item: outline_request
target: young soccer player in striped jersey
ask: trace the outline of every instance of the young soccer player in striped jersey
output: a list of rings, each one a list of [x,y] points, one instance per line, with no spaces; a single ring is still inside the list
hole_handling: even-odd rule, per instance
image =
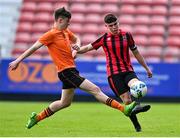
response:
[[[38,114],[34,112],[32,113],[30,118],[26,126],[29,129],[39,122],[40,121],[52,115],[56,112],[71,105],[72,100],[74,95],[74,91],[77,87],[91,94],[100,102],[118,110],[122,112],[127,116],[131,115],[132,110],[136,106],[136,102],[134,102],[128,105],[123,105],[118,102],[115,100],[110,98],[103,93],[100,88],[88,80],[81,76],[79,74],[78,70],[77,70],[74,62],[74,58],[72,57],[71,44],[72,43],[77,44],[75,45],[80,45],[80,41],[78,37],[73,34],[68,28],[69,23],[71,18],[71,13],[64,8],[60,8],[55,11],[54,16],[55,21],[54,23],[54,27],[50,30],[44,34],[33,45],[15,60],[10,63],[9,66],[10,69],[14,70],[17,68],[21,61],[22,61],[26,58],[32,54],[42,46],[46,46],[53,61],[57,68],[58,72],[58,74],[57,72],[59,78],[62,82],[62,90],[61,99],[53,102],[45,109]]]
[[[130,49],[138,61],[145,69],[149,78],[152,77],[152,72],[151,72],[142,56],[139,52],[131,34],[131,33],[123,31],[124,30],[119,29],[119,24],[118,20],[116,16],[112,14],[107,14],[104,19],[105,25],[107,29],[107,32],[95,41],[92,43],[85,46],[79,47],[74,45],[73,57],[75,57],[77,53],[81,54],[102,47],[105,53],[106,57],[108,80],[110,86],[114,93],[119,97],[120,97],[125,104],[130,104],[132,101],[131,97],[129,93],[129,89],[131,86],[135,81],[139,81],[137,76],[133,69],[130,59],[129,50]],[[150,109],[150,105],[141,106],[139,105],[134,109],[131,115],[132,116],[129,116],[137,132],[141,132],[141,127],[136,116],[137,113],[142,112],[148,111]]]

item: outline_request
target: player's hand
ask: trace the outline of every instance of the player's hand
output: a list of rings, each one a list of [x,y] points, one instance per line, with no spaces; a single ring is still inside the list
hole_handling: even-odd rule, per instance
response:
[[[80,46],[78,45],[73,45],[72,47],[74,50],[79,51],[80,50]]]
[[[19,65],[19,61],[18,63],[16,60],[9,63],[9,68],[12,70],[16,70]]]
[[[147,72],[148,78],[151,78],[153,74],[152,73],[150,69],[148,69]]]
[[[74,50],[72,52],[72,57],[75,59],[77,56],[77,52],[78,51]]]

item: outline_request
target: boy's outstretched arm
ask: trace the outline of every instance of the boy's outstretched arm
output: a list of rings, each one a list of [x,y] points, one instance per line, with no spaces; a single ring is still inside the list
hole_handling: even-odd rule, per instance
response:
[[[132,50],[133,54],[137,60],[145,69],[149,78],[151,78],[153,74],[152,73],[150,69],[147,65],[143,57],[138,50],[139,49],[137,49],[133,51]]]
[[[94,49],[92,45],[91,44],[87,44],[89,45],[82,46],[78,48],[75,46],[73,46],[73,49],[77,51],[78,54],[82,54],[92,50]]]
[[[76,45],[72,46],[73,49],[72,54],[73,58],[77,58],[76,57],[77,54],[81,54],[85,53],[94,49],[92,45],[90,44],[87,45],[79,47]]]
[[[41,44],[41,43],[37,41],[36,43],[35,43],[28,49],[15,60],[9,63],[9,67],[11,70],[15,70],[18,66],[20,62],[24,59],[29,56],[42,46],[44,44]]]

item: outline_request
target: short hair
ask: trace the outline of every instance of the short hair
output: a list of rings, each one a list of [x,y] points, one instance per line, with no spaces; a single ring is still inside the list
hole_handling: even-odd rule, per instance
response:
[[[104,20],[104,22],[109,24],[110,23],[117,21],[117,17],[113,14],[109,13],[110,14],[105,15]]]
[[[69,18],[70,19],[71,17],[71,13],[68,11],[63,7],[61,8],[60,8],[56,10],[55,9],[54,16],[55,20],[56,20],[60,17],[65,18]]]

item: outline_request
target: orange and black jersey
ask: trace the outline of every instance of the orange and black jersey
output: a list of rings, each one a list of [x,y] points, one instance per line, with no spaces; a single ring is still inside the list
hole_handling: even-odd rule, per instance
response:
[[[74,58],[72,57],[71,46],[72,41],[75,39],[75,35],[68,29],[64,30],[60,30],[56,28],[53,28],[47,32],[40,37],[38,41],[44,45],[48,47],[48,51],[53,61],[57,68],[58,72],[60,72],[64,70],[69,68],[73,68],[75,67]]]
[[[126,72],[133,71],[133,68],[130,60],[129,49],[132,50],[138,49],[137,48],[131,34],[129,32],[125,32],[121,30],[120,29],[119,34],[115,35],[114,35],[110,33],[106,33],[94,42],[92,44],[93,48],[96,49],[97,49],[102,46],[106,55],[106,60],[107,72],[108,76],[109,76],[123,72]]]

